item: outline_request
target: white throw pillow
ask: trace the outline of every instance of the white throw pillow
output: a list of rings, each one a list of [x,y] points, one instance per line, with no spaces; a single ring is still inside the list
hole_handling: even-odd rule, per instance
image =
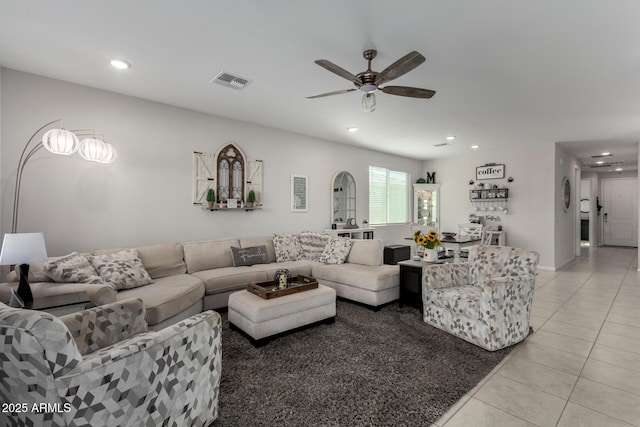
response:
[[[302,259],[318,261],[324,252],[328,244],[331,235],[318,233],[317,232],[303,231],[298,236],[301,248],[300,259]]]
[[[131,249],[111,254],[92,256],[88,257],[90,262],[103,280],[113,286],[118,290],[129,289],[153,283],[153,281],[144,267],[135,249]]]

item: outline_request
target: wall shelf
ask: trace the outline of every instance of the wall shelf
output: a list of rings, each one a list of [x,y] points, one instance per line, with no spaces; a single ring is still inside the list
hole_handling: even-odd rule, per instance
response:
[[[470,199],[473,201],[480,201],[505,200],[509,198],[509,188],[490,188],[488,189],[479,189],[469,190],[470,194]]]
[[[228,208],[224,208],[218,207],[210,208],[207,206],[203,206],[202,209],[208,211],[250,211],[262,209],[260,206],[251,208],[247,207]]]
[[[505,214],[508,213],[509,188],[488,188],[486,189],[477,189],[469,190],[469,195],[474,211],[501,211]]]

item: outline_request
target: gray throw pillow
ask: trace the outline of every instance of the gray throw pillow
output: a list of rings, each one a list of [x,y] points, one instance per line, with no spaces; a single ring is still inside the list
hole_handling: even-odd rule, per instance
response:
[[[319,261],[328,264],[343,264],[349,255],[353,242],[351,239],[342,237],[331,236],[322,255],[320,256]]]
[[[294,234],[282,235],[274,234],[273,239],[274,247],[276,255],[276,261],[278,262],[297,261],[298,259],[302,259],[301,254],[302,251],[298,236]]]
[[[131,249],[111,254],[92,256],[88,257],[90,262],[103,280],[113,286],[118,290],[129,289],[149,284],[153,282],[141,261],[135,249]]]
[[[43,268],[47,275],[55,282],[70,283],[80,283],[103,284],[104,282],[85,256],[79,255],[76,251],[69,254],[47,262],[45,263]]]
[[[263,264],[267,263],[267,251],[265,245],[258,246],[254,246],[250,247],[242,248],[231,246],[233,265],[234,267],[243,266],[250,266],[256,264]]]

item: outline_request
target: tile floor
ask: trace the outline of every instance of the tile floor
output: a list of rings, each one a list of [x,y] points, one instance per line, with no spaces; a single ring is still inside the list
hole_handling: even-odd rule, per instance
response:
[[[640,426],[640,275],[637,271],[637,249],[612,247],[582,248],[582,255],[559,271],[539,271],[531,318],[531,324],[535,332],[516,348],[481,382],[435,423],[433,427],[568,426]]]

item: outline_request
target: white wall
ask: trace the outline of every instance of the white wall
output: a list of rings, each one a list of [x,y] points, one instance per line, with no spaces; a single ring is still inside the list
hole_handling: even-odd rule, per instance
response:
[[[1,124],[2,230],[6,233],[10,228],[11,206],[17,161],[23,146],[34,131],[44,123],[61,117],[67,129],[93,128],[118,149],[118,158],[110,166],[87,162],[76,155],[70,157],[56,156],[43,151],[30,160],[23,176],[19,232],[44,231],[49,255],[61,255],[73,250],[86,251],[99,248],[206,239],[230,236],[270,235],[275,232],[295,232],[328,228],[330,224],[331,177],[339,170],[350,170],[357,182],[357,222],[368,217],[368,165],[374,164],[408,172],[414,181],[421,173],[423,162],[214,116],[7,69],[2,69]],[[192,151],[213,152],[228,142],[235,142],[249,158],[264,160],[264,209],[256,211],[208,212],[192,205]],[[290,177],[292,173],[309,176],[309,213],[290,213]],[[391,243],[401,242],[408,233],[404,226],[381,230],[375,235]]]
[[[528,248],[540,253],[540,268],[554,269],[553,202],[554,171],[554,144],[542,144],[510,150],[492,151],[470,151],[468,155],[452,158],[430,160],[424,161],[423,174],[435,171],[437,182],[442,184],[441,197],[442,231],[457,231],[458,224],[468,222],[468,215],[474,212],[469,197],[469,190],[473,188],[469,184],[469,180],[475,180],[475,167],[490,163],[505,164],[505,179],[488,181],[482,181],[506,185],[509,189],[509,213],[505,215],[501,212],[480,212],[481,215],[491,214],[500,216],[502,225],[507,234],[507,245]],[[515,178],[511,184],[506,181],[508,176]]]
[[[555,267],[559,268],[566,264],[575,258],[577,241],[577,219],[579,210],[579,206],[577,202],[580,190],[579,185],[580,179],[576,180],[576,172],[580,167],[578,159],[568,153],[563,148],[556,144],[555,151],[555,176],[553,197],[554,215],[555,215],[553,233],[555,237]],[[569,208],[565,211],[562,204],[563,196],[561,184],[565,176],[568,178],[571,186],[571,202]]]

